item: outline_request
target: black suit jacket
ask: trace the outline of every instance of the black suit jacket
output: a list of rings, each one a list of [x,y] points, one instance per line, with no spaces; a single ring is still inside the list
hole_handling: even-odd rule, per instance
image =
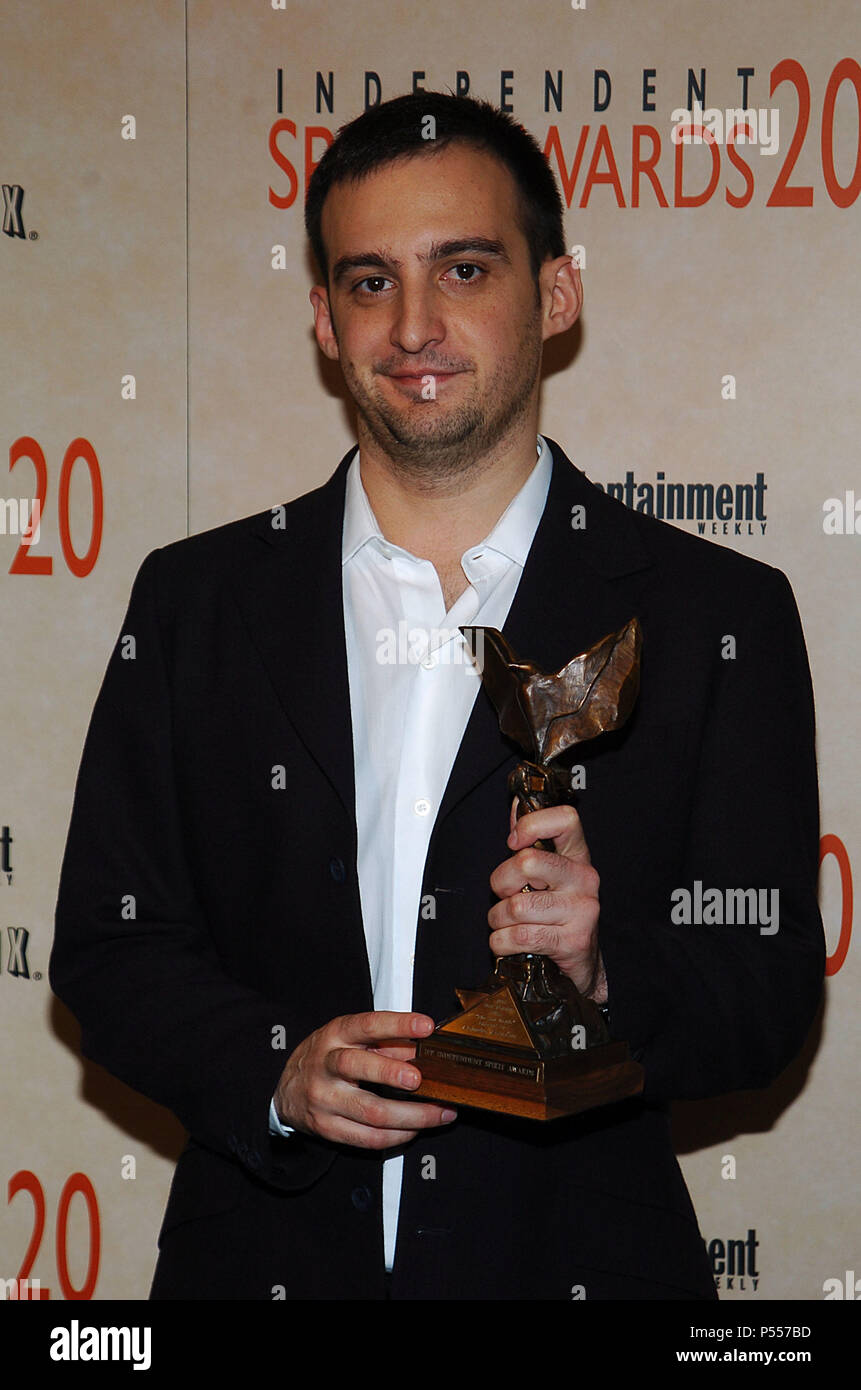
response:
[[[241,520],[150,553],[136,578],[122,635],[111,658],[83,752],[59,893],[51,985],[81,1020],[83,1052],[176,1114],[189,1131],[162,1229],[153,1298],[382,1298],[381,1155],[268,1133],[268,1106],[290,1049],[332,1017],[373,1007],[356,871],[353,758],[341,588],[341,528],[348,453],[327,485],[276,511]],[[646,1070],[645,1097],[545,1125],[463,1110],[453,1126],[423,1134],[406,1149],[393,1295],[398,1298],[567,1299],[581,1286],[587,1298],[711,1298],[711,1274],[687,1191],[670,1145],[667,1101],[767,1085],[800,1048],[821,994],[824,948],[815,892],[818,840],[812,697],[803,638],[790,588],[782,573],[630,510],[592,485],[551,441],[555,464],[548,500],[504,631],[516,651],[553,670],[636,613],[644,629],[641,695],[627,728],[576,751],[587,781],[577,800],[601,888],[600,942],[609,980],[612,1032],[627,1040]],[[413,1006],[440,1019],[455,1009],[454,987],[479,983],[489,970],[489,873],[508,856],[506,778],[517,758],[484,691],[480,690],[433,829],[421,892],[435,895],[436,918],[418,921]],[[778,889],[779,932],[765,935],[754,925],[674,925],[670,894],[697,881],[705,887]],[[571,528],[573,506],[585,505],[585,529]]]

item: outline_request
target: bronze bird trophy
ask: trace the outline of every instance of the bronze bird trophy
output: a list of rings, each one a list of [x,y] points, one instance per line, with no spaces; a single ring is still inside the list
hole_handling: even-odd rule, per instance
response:
[[[499,958],[489,979],[478,989],[455,989],[463,1011],[438,1025],[431,1037],[417,1043],[415,1062],[423,1076],[418,1096],[524,1117],[549,1120],[635,1095],[643,1089],[643,1068],[631,1059],[627,1043],[612,1039],[600,1008],[584,997],[551,958],[532,953]],[[568,783],[551,762],[568,748],[623,725],[632,710],[639,688],[641,629],[635,617],[620,632],[609,634],[554,674],[543,673],[531,661],[519,661],[500,632],[491,628],[462,627],[499,716],[501,732],[514,739],[526,755],[508,779],[518,815],[565,801],[569,795]],[[553,845],[538,841],[536,848],[553,851]]]

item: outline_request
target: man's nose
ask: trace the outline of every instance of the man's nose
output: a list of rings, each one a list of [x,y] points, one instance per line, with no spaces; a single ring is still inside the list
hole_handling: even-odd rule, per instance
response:
[[[441,342],[445,336],[445,329],[441,307],[433,286],[424,285],[420,287],[402,288],[390,336],[392,344],[407,352],[414,353],[420,352],[429,344]]]

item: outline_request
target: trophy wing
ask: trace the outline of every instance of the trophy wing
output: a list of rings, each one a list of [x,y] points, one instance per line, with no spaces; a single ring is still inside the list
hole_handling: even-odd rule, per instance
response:
[[[537,678],[547,686],[541,691],[547,714],[546,735],[541,751],[542,761],[547,763],[571,746],[623,725],[628,719],[638,694],[642,635],[638,618],[633,618],[621,631],[609,634],[587,651],[574,658],[554,676]]]
[[[483,682],[497,711],[502,732],[510,737],[525,751],[534,756],[536,741],[528,715],[524,696],[525,682],[536,671],[532,663],[521,663],[499,630],[487,627],[461,627],[461,631],[468,643],[481,673]]]

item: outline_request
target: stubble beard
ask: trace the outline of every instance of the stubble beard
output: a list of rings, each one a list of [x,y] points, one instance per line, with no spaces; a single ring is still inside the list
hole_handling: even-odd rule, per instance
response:
[[[523,330],[517,352],[500,359],[484,393],[451,407],[444,399],[424,400],[417,388],[415,401],[404,398],[403,406],[397,410],[385,393],[391,389],[378,383],[379,376],[386,371],[387,363],[374,363],[370,389],[344,358],[340,359],[343,375],[359,415],[359,445],[365,432],[397,469],[428,488],[449,484],[457,477],[465,483],[493,462],[494,455],[530,406],[540,367],[543,344],[540,311],[536,310]],[[472,366],[467,362],[436,363],[439,372]],[[466,374],[454,389],[461,390],[470,377]],[[428,375],[433,375],[433,366],[424,359]]]

